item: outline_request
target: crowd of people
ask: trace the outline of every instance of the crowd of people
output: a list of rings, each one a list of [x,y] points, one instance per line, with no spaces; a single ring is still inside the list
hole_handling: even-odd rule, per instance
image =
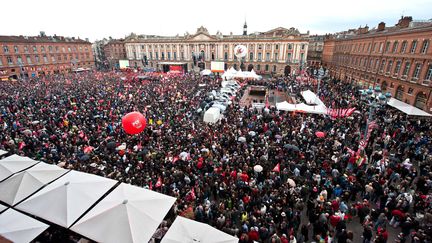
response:
[[[125,81],[123,73],[97,71],[79,74],[55,75],[43,78],[0,84],[0,148],[18,154],[71,169],[88,172],[157,191],[178,198],[154,237],[159,242],[177,215],[207,223],[227,233],[237,236],[240,243],[259,242],[285,243],[306,242],[388,242],[390,227],[397,228],[398,235],[393,239],[398,242],[432,242],[432,227],[432,175],[430,165],[432,161],[431,120],[407,116],[399,111],[386,107],[375,110],[374,125],[365,137],[369,108],[354,85],[333,79],[323,82],[318,93],[326,105],[341,108],[353,107],[359,110],[349,117],[335,119],[328,116],[279,111],[273,106],[260,110],[238,105],[245,88],[240,90],[218,124],[207,124],[202,121],[202,113],[197,111],[206,94],[220,87],[221,80],[216,77],[199,77],[192,74],[173,75],[161,74],[147,74],[147,78],[141,80]],[[307,89],[316,90],[315,84],[299,83],[288,77],[260,80],[260,85],[284,91],[300,99],[299,92]],[[121,129],[121,117],[131,111],[140,111],[147,118],[147,127],[140,135],[128,135]],[[57,241],[55,234],[47,232],[38,239],[42,242]],[[347,226],[359,222],[361,230],[353,230]],[[322,139],[315,136],[317,130],[326,134]],[[263,166],[261,173],[254,170],[256,165]]]

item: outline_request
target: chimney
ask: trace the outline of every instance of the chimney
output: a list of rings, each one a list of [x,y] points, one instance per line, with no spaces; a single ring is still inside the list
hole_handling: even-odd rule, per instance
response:
[[[358,32],[360,34],[364,34],[368,32],[369,28],[367,25],[364,27],[359,26],[361,27],[359,27]]]
[[[400,20],[398,22],[397,26],[401,28],[405,28],[409,27],[410,22],[412,21],[412,17],[410,16],[402,16]]]
[[[40,37],[45,37],[46,36],[45,31],[40,31]]]
[[[379,31],[383,31],[385,28],[385,23],[384,22],[380,22],[378,25],[378,29],[377,30]]]
[[[88,42],[89,42],[89,38],[85,38],[85,41]]]

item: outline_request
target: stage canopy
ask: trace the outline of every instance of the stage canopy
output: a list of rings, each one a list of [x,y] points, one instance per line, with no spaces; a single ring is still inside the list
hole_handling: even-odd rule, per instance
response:
[[[315,114],[327,114],[327,108],[323,105],[319,105],[313,106],[307,105],[303,103],[297,104],[291,104],[285,101],[284,102],[276,103],[276,107],[278,110],[289,111],[301,112]]]
[[[176,199],[156,192],[127,184],[122,183],[117,187],[103,199],[70,229],[97,242],[109,242],[116,243],[121,242],[125,243],[134,242],[148,242],[167,213],[174,203]]]
[[[1,156],[8,153],[8,151],[0,150],[0,156]]]
[[[390,99],[387,103],[388,105],[393,107],[405,113],[406,114],[414,116],[424,116],[431,117],[432,115],[418,108],[404,102],[398,100],[394,98],[390,98]]]

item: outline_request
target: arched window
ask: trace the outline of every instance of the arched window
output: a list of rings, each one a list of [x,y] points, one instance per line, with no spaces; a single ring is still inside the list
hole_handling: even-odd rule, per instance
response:
[[[386,81],[383,81],[381,85],[381,88],[382,92],[388,91],[387,90],[387,85],[388,85]]]
[[[398,89],[397,87],[395,98],[399,100],[402,100],[403,98],[404,89],[403,86],[398,86]]]
[[[425,93],[423,92],[419,92],[416,97],[415,101],[414,106],[420,109],[424,109],[426,105],[427,98]]]

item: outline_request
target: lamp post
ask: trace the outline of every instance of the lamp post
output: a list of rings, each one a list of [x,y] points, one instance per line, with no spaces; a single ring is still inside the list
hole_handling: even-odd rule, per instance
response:
[[[362,92],[361,95],[361,99],[366,102],[369,107],[369,113],[366,126],[364,133],[364,140],[368,139],[367,138],[368,131],[369,125],[373,118],[376,109],[378,109],[384,107],[390,99],[392,95],[388,92],[384,94],[382,92],[380,87],[376,86],[373,90],[370,86],[368,90]]]

